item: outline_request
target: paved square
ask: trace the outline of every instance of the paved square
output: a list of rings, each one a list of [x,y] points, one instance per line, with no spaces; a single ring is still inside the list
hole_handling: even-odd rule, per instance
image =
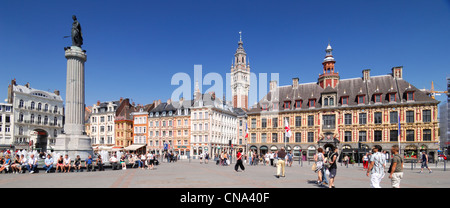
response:
[[[286,167],[286,178],[275,178],[276,168],[268,166],[253,166],[245,165],[245,172],[234,172],[234,164],[227,166],[219,166],[212,162],[208,164],[200,164],[197,159],[190,162],[186,161],[179,161],[175,163],[163,163],[154,170],[130,169],[113,171],[109,168],[101,172],[97,172],[46,173],[42,170],[36,174],[0,174],[0,187],[26,188],[321,188],[314,183],[317,178],[317,174],[310,170],[312,163],[304,162],[302,168],[296,161],[292,167]],[[408,162],[404,169],[404,177],[401,183],[401,188],[450,188],[450,170],[444,171],[441,163],[437,169],[434,163],[430,165],[434,173],[429,174],[427,170],[420,174],[420,164],[412,171]],[[370,188],[369,179],[365,174],[361,166],[351,164],[348,168],[339,164],[335,184],[336,188]],[[390,180],[386,174],[380,185],[384,188],[390,188]]]

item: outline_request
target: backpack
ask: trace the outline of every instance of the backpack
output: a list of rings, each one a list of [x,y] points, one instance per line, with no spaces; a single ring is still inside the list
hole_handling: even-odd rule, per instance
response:
[[[332,162],[333,162],[333,158],[335,155],[335,153],[331,153],[331,155],[330,156],[325,158],[326,160],[325,164],[328,169],[330,167]]]

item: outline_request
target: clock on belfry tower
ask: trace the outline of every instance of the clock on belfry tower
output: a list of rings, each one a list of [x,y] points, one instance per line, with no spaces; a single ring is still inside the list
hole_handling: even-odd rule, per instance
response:
[[[231,66],[231,77],[232,107],[239,108],[248,109],[248,98],[250,83],[250,65],[245,51],[243,47],[242,32],[239,32],[240,36],[240,39],[238,43],[238,47],[236,51],[234,60]]]

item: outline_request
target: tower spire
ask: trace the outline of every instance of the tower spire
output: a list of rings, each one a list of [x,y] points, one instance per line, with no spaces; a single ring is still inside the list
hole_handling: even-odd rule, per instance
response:
[[[326,88],[328,86],[334,87],[338,84],[339,80],[339,73],[335,73],[335,60],[332,54],[333,49],[332,48],[329,40],[328,44],[325,51],[326,55],[322,63],[323,67],[323,74],[319,74],[319,84],[322,88]]]
[[[241,108],[248,109],[248,98],[250,83],[250,66],[246,63],[248,63],[247,55],[245,51],[243,46],[242,35],[242,31],[239,31],[239,38],[238,47],[234,56],[234,63],[231,69],[231,81],[232,99],[232,103],[233,107],[237,108]]]

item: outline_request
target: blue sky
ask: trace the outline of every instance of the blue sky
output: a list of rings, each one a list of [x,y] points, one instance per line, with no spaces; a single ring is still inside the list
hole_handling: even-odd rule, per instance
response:
[[[446,86],[445,78],[450,75],[449,59],[450,41],[450,1],[421,1],[417,0],[379,1],[297,1],[179,0],[139,1],[31,1],[4,1],[0,7],[0,69],[1,99],[6,99],[8,83],[15,77],[20,85],[29,82],[33,88],[52,91],[58,88],[65,99],[66,61],[63,48],[71,44],[70,38],[62,38],[70,34],[73,13],[77,16],[83,30],[84,44],[83,49],[87,50],[86,75],[86,105],[93,105],[97,100],[104,101],[117,100],[121,97],[130,98],[137,104],[147,104],[156,99],[167,100],[178,86],[170,86],[172,76],[179,71],[193,75],[194,64],[203,65],[203,74],[214,72],[224,75],[230,72],[231,61],[234,56],[239,38],[239,31],[243,32],[244,47],[251,62],[251,71],[255,73],[279,73],[279,85],[290,85],[293,77],[299,77],[301,83],[315,82],[322,70],[322,62],[327,44],[331,41],[337,69],[342,79],[360,77],[363,69],[370,68],[372,76],[389,74],[393,66],[403,66],[404,79],[421,89],[430,87],[433,80],[437,89],[444,90]],[[447,96],[441,95],[436,98],[443,102]],[[202,86],[205,91],[209,86]]]

